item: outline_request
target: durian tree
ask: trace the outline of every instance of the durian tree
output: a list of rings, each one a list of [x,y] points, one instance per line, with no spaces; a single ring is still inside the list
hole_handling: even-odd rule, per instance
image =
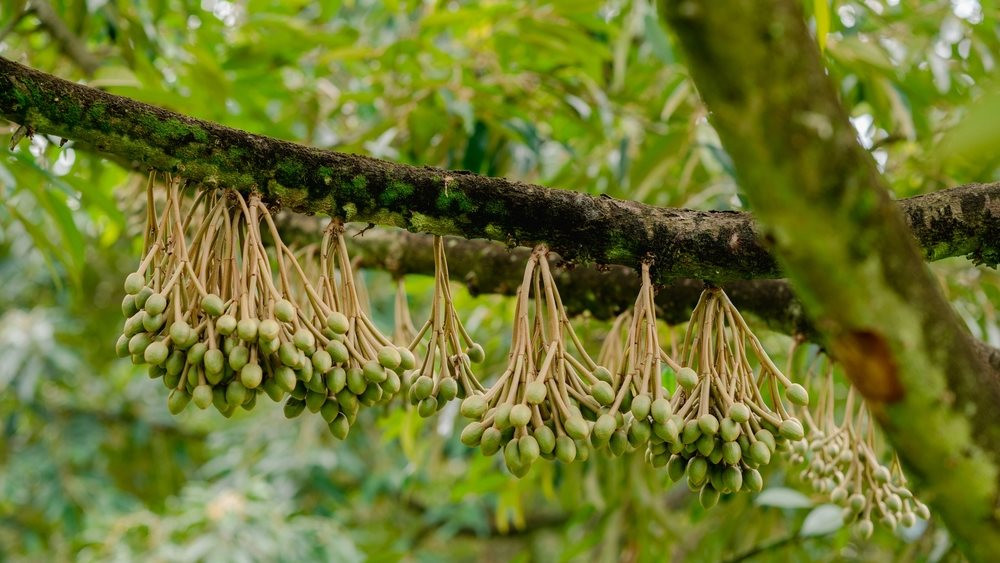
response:
[[[993,3],[701,2],[298,3],[249,1],[103,3],[16,1],[0,10],[0,111],[10,143],[0,163],[0,274],[3,278],[0,385],[4,429],[0,543],[16,558],[311,559],[517,557],[614,560],[800,558],[990,559],[1000,552],[1000,354],[995,309],[1000,300],[1000,202],[995,55],[1000,49]]]

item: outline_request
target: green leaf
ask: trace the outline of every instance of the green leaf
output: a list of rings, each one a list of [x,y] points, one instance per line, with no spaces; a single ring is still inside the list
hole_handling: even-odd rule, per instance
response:
[[[826,48],[827,36],[830,30],[831,21],[828,0],[814,0],[813,4],[814,14],[816,25],[816,35],[821,52],[824,52]]]
[[[843,527],[844,523],[843,514],[843,509],[835,504],[824,504],[816,507],[807,515],[799,532],[800,536],[805,537],[820,536],[832,533]]]
[[[789,488],[781,487],[772,487],[761,492],[756,498],[754,502],[760,506],[770,506],[780,508],[792,509],[807,508],[812,507],[814,503],[810,499],[800,492]]]

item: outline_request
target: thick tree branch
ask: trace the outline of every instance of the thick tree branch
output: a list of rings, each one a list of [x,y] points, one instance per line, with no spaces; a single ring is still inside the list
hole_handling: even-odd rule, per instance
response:
[[[810,35],[797,0],[728,0],[716,2],[662,2],[666,17],[679,38],[693,78],[711,113],[711,119],[735,165],[739,180],[795,289],[831,351],[869,402],[899,454],[920,481],[920,494],[931,501],[971,559],[990,560],[1000,551],[1000,524],[997,512],[998,466],[1000,459],[1000,383],[993,378],[970,335],[950,307],[922,260],[902,214],[889,198],[887,190],[871,158],[860,144],[823,66],[817,46]]]
[[[191,180],[246,190],[255,189],[292,211],[329,214],[350,220],[400,226],[410,230],[488,239],[528,246],[544,242],[568,259],[634,266],[647,257],[655,259],[654,272],[659,280],[689,278],[716,281],[779,277],[778,267],[767,249],[757,241],[754,220],[746,213],[668,209],[455,171],[404,165],[361,156],[325,151],[243,132],[75,84],[0,58],[0,116],[38,131],[80,142],[138,166],[179,173]],[[965,255],[994,265],[1000,255],[1000,186],[966,186],[942,195],[947,204],[922,196],[903,201],[928,259]]]

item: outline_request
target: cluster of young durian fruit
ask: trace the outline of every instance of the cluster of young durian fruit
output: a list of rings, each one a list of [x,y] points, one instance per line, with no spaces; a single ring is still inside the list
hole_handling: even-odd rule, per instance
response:
[[[926,517],[927,507],[911,497],[896,462],[890,470],[879,464],[869,435],[874,431],[870,418],[846,417],[841,426],[832,423],[832,396],[824,393],[816,420],[808,413],[809,393],[781,373],[722,289],[707,286],[696,305],[676,356],[668,355],[660,345],[649,262],[642,265],[640,291],[633,308],[615,320],[596,360],[587,352],[564,309],[544,245],[532,251],[516,294],[511,346],[504,371],[487,386],[474,372],[486,355],[463,326],[452,297],[443,238],[434,238],[435,279],[429,318],[417,330],[410,317],[403,285],[397,287],[396,324],[391,338],[380,331],[368,316],[366,296],[347,251],[342,223],[334,219],[324,230],[321,242],[293,249],[284,243],[268,206],[257,196],[224,189],[196,189],[166,176],[160,191],[152,174],[146,187],[147,211],[143,258],[137,270],[126,277],[122,308],[126,321],[116,347],[118,355],[149,366],[149,377],[161,379],[169,390],[168,407],[175,415],[192,403],[202,409],[213,407],[228,418],[237,408],[252,409],[261,394],[283,403],[289,419],[307,411],[320,414],[335,437],[345,439],[363,406],[388,405],[396,398],[426,418],[459,399],[461,415],[471,420],[460,433],[463,444],[500,457],[512,475],[524,476],[538,458],[568,463],[585,460],[595,451],[612,457],[639,450],[653,467],[664,467],[672,480],[685,480],[706,508],[715,505],[722,494],[762,490],[761,470],[780,452],[790,451],[793,461],[809,461],[804,477],[850,512],[861,535],[869,535],[875,513],[890,526],[911,524],[916,516]],[[811,432],[807,435],[795,408],[799,408]]]

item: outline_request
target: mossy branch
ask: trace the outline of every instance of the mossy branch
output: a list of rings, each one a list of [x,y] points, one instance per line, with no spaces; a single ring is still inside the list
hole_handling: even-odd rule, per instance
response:
[[[688,278],[716,281],[780,277],[777,263],[758,239],[754,221],[748,213],[662,208],[457,171],[405,165],[356,155],[321,150],[224,127],[57,78],[0,57],[0,115],[33,131],[76,141],[137,167],[172,172],[207,185],[222,185],[246,191],[255,190],[290,210],[307,213],[323,213],[349,220],[399,226],[409,230],[487,239],[529,246],[544,242],[568,259],[636,267],[645,256],[655,259],[654,274],[660,281]],[[964,255],[995,265],[1000,257],[1000,185],[968,186],[932,202],[928,195],[903,201],[928,259]]]
[[[1000,385],[975,342],[951,307],[923,262],[902,214],[892,201],[871,157],[860,145],[805,22],[800,1],[792,0],[698,2],[689,1],[660,3],[687,59],[688,66],[727,152],[732,156],[739,181],[754,209],[763,235],[772,241],[780,263],[831,352],[844,365],[851,380],[865,396],[893,445],[919,482],[918,495],[931,501],[970,558],[991,561],[1000,551],[1000,522],[997,511],[1000,457]]]

